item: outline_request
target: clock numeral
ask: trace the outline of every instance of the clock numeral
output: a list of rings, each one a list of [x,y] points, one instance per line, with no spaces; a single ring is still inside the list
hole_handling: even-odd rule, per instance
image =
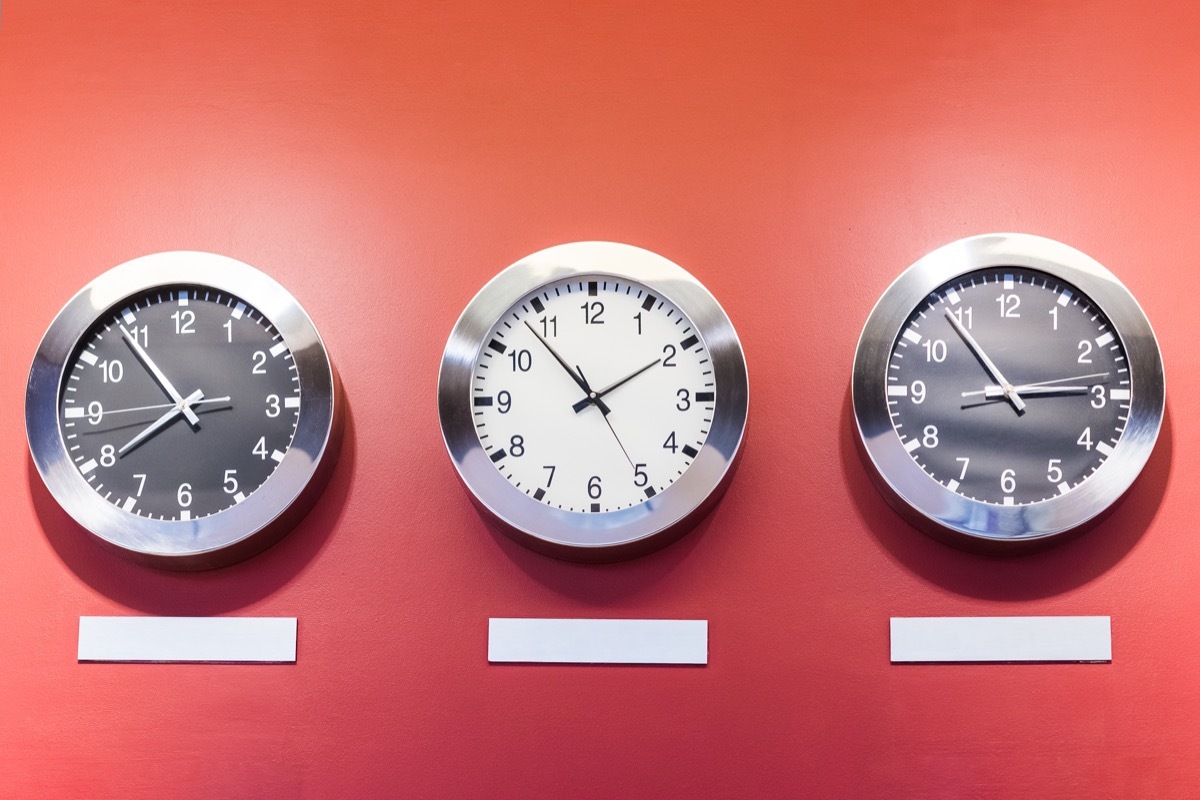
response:
[[[1105,387],[1101,385],[1096,385],[1091,388],[1092,397],[1090,404],[1093,408],[1100,409],[1104,407],[1107,401]]]
[[[923,447],[930,449],[936,448],[940,444],[939,436],[939,432],[937,427],[933,425],[927,425],[923,431],[923,437],[921,441]]]
[[[192,503],[193,499],[191,483],[181,483],[177,491],[177,503],[182,508],[188,508]]]
[[[663,449],[668,449],[673,453],[677,452],[678,448],[676,444],[675,433],[671,432],[662,446]]]
[[[103,409],[102,404],[98,401],[91,401],[87,407],[87,418],[90,425],[97,425],[103,420]]]
[[[585,324],[604,324],[604,320],[601,318],[604,312],[604,306],[602,302],[598,301],[592,301],[583,303],[580,307],[584,312],[584,318]]]
[[[141,497],[143,492],[145,483],[147,478],[147,474],[133,474],[133,478],[139,481],[139,484],[135,496],[137,497]]]
[[[520,457],[524,455],[525,449],[523,436],[519,435],[515,435],[510,438],[509,454],[514,457]]]
[[[175,333],[178,335],[194,334],[195,313],[191,309],[186,309],[182,311],[177,311],[170,316],[175,322]]]
[[[588,496],[592,499],[598,499],[602,496],[601,476],[591,476],[588,482],[587,488]]]
[[[1092,440],[1090,426],[1085,428],[1078,438],[1076,443],[1089,451],[1092,449]]]
[[[267,417],[272,418],[278,417],[281,409],[280,404],[280,397],[276,394],[270,394],[265,398],[266,408],[265,412]]]
[[[265,365],[268,357],[264,351],[254,351],[252,358],[255,365],[252,368],[252,374],[266,374],[266,370]]]
[[[237,469],[228,469],[224,471],[223,488],[226,494],[232,495],[237,493],[239,485],[236,477]]]
[[[1081,340],[1079,343],[1077,348],[1080,352],[1076,363],[1085,364],[1091,364],[1092,360],[1090,356],[1092,349],[1092,343],[1087,340]]]
[[[512,372],[527,372],[531,369],[532,363],[532,355],[529,350],[525,349],[514,350],[509,353],[509,357],[512,363]]]
[[[1016,490],[1015,470],[1011,469],[1005,469],[1001,474],[1000,484],[1002,492],[1007,495],[1011,495]]]
[[[544,465],[542,468],[549,471],[549,474],[546,481],[546,487],[548,488],[551,486],[554,476],[556,470],[556,466],[552,465]]]
[[[502,390],[497,396],[498,408],[500,414],[507,414],[511,410],[512,404],[511,394],[506,390]]]
[[[555,316],[549,318],[543,317],[539,320],[543,328],[543,337],[557,337],[557,317]]]
[[[226,321],[223,325],[227,332],[227,343],[232,343],[232,319]]]
[[[1052,316],[1052,330],[1058,331],[1058,311],[1059,309],[1057,305],[1056,305],[1050,309],[1048,313]]]
[[[1060,466],[1062,459],[1049,459],[1047,470],[1047,481],[1053,484],[1059,484],[1063,479],[1063,472]]]
[[[1017,310],[1020,305],[1020,297],[1015,294],[1002,293],[997,299],[1000,306],[1000,316],[1003,318],[1018,318],[1022,315]]]
[[[662,367],[676,367],[677,365],[674,361],[677,351],[674,345],[668,344],[663,347],[663,352]]]
[[[634,465],[634,484],[638,487],[645,487],[648,483],[648,475],[644,469],[647,465],[642,463],[639,463]]]
[[[642,334],[642,314],[640,311],[634,315],[633,319],[636,320],[637,326],[637,334],[640,335]]]
[[[123,377],[123,365],[121,361],[116,359],[101,361],[98,365],[101,371],[103,383],[119,383]]]
[[[957,457],[955,460],[962,463],[962,469],[958,480],[965,480],[966,477],[970,459],[969,457]]]
[[[116,451],[114,446],[110,444],[111,445],[104,445],[101,449],[101,455],[99,460],[102,467],[112,467],[116,462]]]
[[[960,323],[962,323],[965,328],[972,329],[973,325],[973,307],[968,307],[964,309],[960,307],[961,308],[956,308],[951,312]]]
[[[148,325],[142,325],[140,326],[133,326],[129,328],[130,335],[136,343],[140,338],[140,343],[143,348],[148,347]]]
[[[910,398],[913,404],[922,404],[926,397],[926,386],[924,382],[920,380],[915,380],[910,388]]]
[[[252,449],[252,454],[260,456],[260,460],[265,460],[268,454],[265,441],[265,436],[260,438]]]
[[[935,340],[927,339],[922,343],[926,352],[927,362],[943,363],[947,357],[948,349],[945,340],[937,339]]]
[[[679,389],[676,396],[680,399],[675,408],[680,411],[687,411],[691,406],[690,392],[686,389]]]

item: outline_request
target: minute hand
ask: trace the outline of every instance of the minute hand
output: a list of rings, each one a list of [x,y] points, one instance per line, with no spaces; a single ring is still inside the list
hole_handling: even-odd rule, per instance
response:
[[[133,335],[123,326],[119,326],[120,331],[137,357],[152,375],[173,402],[179,406],[188,422],[194,427],[198,426],[199,418],[189,405],[183,402],[184,398],[141,346]]]
[[[597,392],[596,393],[597,398],[605,396],[610,392],[661,362],[662,358],[659,358]],[[590,397],[573,404],[573,410],[577,413],[581,412],[592,401]]]
[[[580,389],[584,391],[587,396],[583,402],[588,403],[594,403],[599,409],[603,415],[607,416],[611,410],[590,387],[585,379],[568,364],[554,349],[528,322],[523,321],[527,328],[550,353],[557,362],[568,374]]]
[[[981,363],[994,381],[1002,387],[1004,394],[1009,400],[1019,415],[1025,411],[1025,403],[1009,381],[1004,376],[958,319],[947,309],[945,313],[945,317]]]

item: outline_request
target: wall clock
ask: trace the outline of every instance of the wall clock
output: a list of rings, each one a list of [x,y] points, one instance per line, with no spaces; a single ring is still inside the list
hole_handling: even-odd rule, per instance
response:
[[[455,467],[477,505],[515,539],[540,552],[572,560],[608,560],[641,554],[681,536],[720,497],[732,475],[746,426],[748,395],[746,365],[736,333],[719,304],[696,279],[668,259],[637,247],[607,242],[579,242],[553,247],[528,256],[497,275],[471,301],[453,329],[441,365],[438,394],[442,432]]]
[[[240,261],[206,252],[165,252],[131,260],[99,276],[69,301],[51,324],[39,346],[28,378],[25,421],[33,461],[53,497],[78,523],[112,548],[141,562],[174,569],[202,569],[228,564],[262,550],[288,531],[316,499],[336,461],[341,432],[340,386],[316,328],[295,299],[271,278]]]
[[[894,507],[923,530],[954,544],[1001,550],[1054,541],[1098,518],[1128,489],[1148,459],[1160,429],[1164,405],[1164,373],[1159,349],[1149,322],[1128,290],[1104,267],[1078,250],[1045,238],[1021,234],[991,234],[969,238],[944,246],[917,261],[888,288],[871,313],[858,344],[853,373],[853,405],[861,449],[875,482]]]

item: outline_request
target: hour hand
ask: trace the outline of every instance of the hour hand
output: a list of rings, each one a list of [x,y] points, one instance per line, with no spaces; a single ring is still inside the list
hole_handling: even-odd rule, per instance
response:
[[[178,416],[190,412],[190,405],[200,401],[203,397],[202,390],[195,390],[192,394],[176,403],[166,412],[130,440],[117,451],[119,456],[123,456],[127,453],[141,444],[166,426]]]
[[[127,343],[131,348],[139,360],[151,374],[174,403],[179,404],[186,419],[194,428],[199,426],[199,418],[184,400],[182,396],[148,354],[137,341],[136,337],[121,324],[119,328]]]
[[[557,362],[568,374],[580,389],[584,391],[587,396],[583,402],[595,404],[600,409],[601,413],[607,417],[611,410],[598,395],[591,388],[580,372],[572,368],[554,349],[545,338],[538,334],[528,321],[524,321],[525,325],[538,340],[550,353]]]

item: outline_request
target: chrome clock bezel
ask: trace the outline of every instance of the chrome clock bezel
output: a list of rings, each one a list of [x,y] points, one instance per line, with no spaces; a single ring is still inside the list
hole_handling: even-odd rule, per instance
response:
[[[721,496],[732,477],[745,435],[748,405],[748,378],[741,344],[727,315],[709,291],[682,267],[655,253],[626,244],[592,241],[558,245],[527,256],[499,273],[473,297],[452,330],[441,363],[438,388],[439,417],[444,441],[456,469],[475,503],[511,537],[538,552],[569,560],[604,561],[632,557],[663,546],[689,530]],[[585,513],[555,509],[528,496],[510,484],[488,459],[475,430],[471,404],[471,384],[475,367],[492,327],[522,298],[554,281],[585,276],[611,277],[639,283],[673,303],[687,317],[709,351],[715,378],[715,412],[706,442],[683,475],[659,494],[633,507],[602,513]]]
[[[858,445],[874,482],[891,505],[922,530],[944,541],[972,549],[1011,551],[1056,541],[1100,518],[1130,487],[1150,457],[1162,423],[1166,388],[1161,354],[1150,323],[1132,295],[1113,274],[1091,257],[1063,243],[1031,234],[999,233],[968,237],[936,249],[904,271],[881,296],[869,316],[858,343],[853,369],[852,395]],[[903,326],[916,308],[942,285],[975,270],[1008,267],[1036,269],[1076,287],[1107,317],[1126,352],[1131,380],[1131,403],[1126,428],[1113,452],[1090,477],[1064,494],[1026,505],[1003,506],[970,499],[955,493],[925,473],[904,448],[892,424],[886,394],[887,363]]]
[[[60,311],[41,340],[29,373],[25,404],[27,437],[33,461],[51,495],[78,524],[116,551],[139,562],[174,570],[208,569],[240,561],[268,547],[290,530],[320,494],[336,461],[342,434],[341,387],[324,345],[309,316],[291,294],[269,276],[241,261],[215,254],[188,250],[149,254],[114,267],[87,284]],[[99,319],[130,298],[158,288],[187,284],[231,294],[260,311],[281,335],[293,355],[300,381],[301,409],[290,448],[269,478],[241,503],[211,515],[192,520],[153,520],[128,512],[97,495],[71,461],[59,426],[58,407],[69,360],[83,337]]]

